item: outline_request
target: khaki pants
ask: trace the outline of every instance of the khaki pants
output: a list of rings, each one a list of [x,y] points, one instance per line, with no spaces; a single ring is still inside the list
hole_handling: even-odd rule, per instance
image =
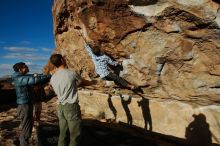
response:
[[[60,134],[59,137],[58,146],[67,146],[65,145],[74,146],[79,146],[80,141],[81,129],[81,114],[80,107],[78,103],[68,104],[68,103],[64,105],[59,104],[57,108],[59,121]],[[68,145],[68,141],[69,139],[69,143]]]

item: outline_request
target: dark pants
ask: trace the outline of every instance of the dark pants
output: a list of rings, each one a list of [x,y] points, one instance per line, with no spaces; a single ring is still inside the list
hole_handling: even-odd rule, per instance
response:
[[[102,79],[110,81],[114,81],[116,85],[118,85],[125,88],[128,87],[128,82],[127,81],[116,74],[114,73],[110,73],[109,75],[103,78]]]
[[[20,141],[20,146],[28,146],[29,144],[29,139],[31,136],[33,125],[33,104],[24,104],[22,105],[18,105],[18,114],[20,121],[21,119],[20,127],[21,125],[21,130],[19,139]]]
[[[58,113],[59,123],[60,133],[59,137],[58,146],[79,146],[80,141],[81,129],[81,113],[79,104],[77,103],[70,104],[66,103],[65,105],[59,104],[57,109]],[[69,140],[69,145],[68,143]]]

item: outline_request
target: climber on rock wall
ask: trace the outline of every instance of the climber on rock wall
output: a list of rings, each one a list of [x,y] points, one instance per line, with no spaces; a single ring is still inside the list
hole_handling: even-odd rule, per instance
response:
[[[131,90],[139,92],[143,92],[140,87],[133,85],[128,82],[124,79],[122,78],[111,70],[109,66],[111,65],[112,66],[116,67],[121,65],[121,63],[114,61],[108,56],[101,52],[99,45],[98,45],[94,43],[85,43],[84,47],[85,47],[89,54],[92,58],[93,62],[94,63],[96,72],[103,80],[114,81],[115,84],[125,88],[127,88]]]

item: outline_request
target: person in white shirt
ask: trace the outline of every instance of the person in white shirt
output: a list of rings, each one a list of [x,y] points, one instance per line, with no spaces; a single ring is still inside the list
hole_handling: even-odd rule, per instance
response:
[[[95,70],[96,72],[103,80],[114,81],[115,84],[120,86],[121,87],[130,89],[134,91],[143,92],[140,87],[136,86],[133,85],[128,82],[124,79],[120,77],[120,76],[116,74],[112,71],[110,70],[109,65],[111,65],[115,67],[121,64],[117,63],[119,62],[114,61],[108,56],[104,54],[101,53],[99,46],[93,43],[89,43],[88,45],[86,42],[84,46],[91,57],[93,62],[95,66]],[[92,48],[89,46],[93,46]]]
[[[68,69],[67,68],[65,59],[63,58],[61,54],[54,54],[50,57],[50,61],[57,69],[53,75],[52,75],[50,83],[51,83],[52,87],[58,98],[58,105],[57,109],[59,122],[60,133],[59,135],[58,146],[63,146],[67,145],[72,146],[78,146],[80,142],[81,128],[81,115],[80,106],[78,102],[77,86],[79,86],[82,80],[82,79],[79,74]],[[67,143],[67,139],[70,139],[69,144]],[[69,136],[68,138],[67,132],[69,132]]]

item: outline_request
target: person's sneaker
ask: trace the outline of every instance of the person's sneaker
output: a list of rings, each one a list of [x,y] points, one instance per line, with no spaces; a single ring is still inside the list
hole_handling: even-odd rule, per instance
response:
[[[120,91],[120,89],[118,88],[113,88],[112,91],[113,94],[118,94]]]
[[[137,87],[138,86],[133,86],[135,85],[131,86],[131,90],[135,90]]]
[[[134,86],[131,90],[135,92],[140,92],[142,95],[144,93],[142,89],[140,89],[142,88],[138,86]]]

